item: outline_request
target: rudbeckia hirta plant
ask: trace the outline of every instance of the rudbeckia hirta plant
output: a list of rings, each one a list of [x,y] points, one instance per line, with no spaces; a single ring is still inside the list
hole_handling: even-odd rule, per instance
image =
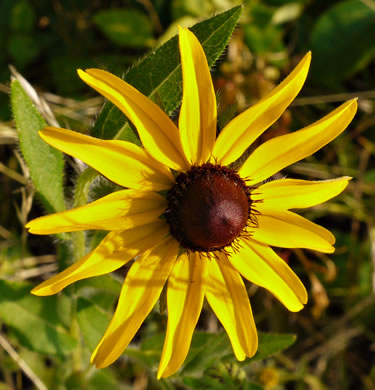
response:
[[[243,278],[268,290],[292,312],[300,311],[307,302],[307,293],[302,283],[284,260],[270,247],[305,248],[331,254],[334,250],[335,238],[329,231],[290,210],[315,206],[341,193],[351,178],[345,177],[323,181],[308,181],[288,178],[270,181],[272,176],[284,168],[312,154],[334,139],[348,126],[357,109],[356,99],[348,101],[320,120],[300,130],[268,140],[253,150],[247,158],[240,159],[257,138],[277,120],[299,92],[307,76],[311,55],[307,54],[285,80],[260,101],[230,121],[217,137],[216,99],[205,54],[197,38],[187,29],[179,28],[179,42],[183,81],[183,97],[177,126],[157,105],[121,79],[108,72],[97,69],[78,70],[80,78],[117,106],[137,129],[143,148],[126,141],[98,139],[60,128],[48,127],[40,132],[41,137],[50,145],[85,162],[113,182],[125,188],[84,206],[33,220],[27,226],[30,232],[36,234],[50,234],[91,229],[109,230],[108,234],[94,250],[62,272],[34,288],[33,294],[43,296],[54,294],[76,281],[114,271],[134,259],[125,279],[115,313],[105,333],[93,353],[91,361],[98,367],[107,367],[120,356],[154,306],[166,284],[168,323],[158,374],[158,378],[172,375],[184,362],[205,298],[227,332],[237,359],[242,360],[255,354],[258,344],[257,333],[247,292]]]

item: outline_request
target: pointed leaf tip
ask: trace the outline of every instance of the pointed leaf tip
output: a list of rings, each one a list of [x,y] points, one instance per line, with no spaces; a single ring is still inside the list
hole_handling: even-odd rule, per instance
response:
[[[65,209],[65,205],[63,185],[64,167],[64,161],[62,153],[45,143],[39,136],[38,131],[48,125],[18,81],[14,80],[11,84],[11,103],[13,115],[19,137],[22,154],[28,166],[33,183],[40,197],[45,208],[50,212],[61,211]]]

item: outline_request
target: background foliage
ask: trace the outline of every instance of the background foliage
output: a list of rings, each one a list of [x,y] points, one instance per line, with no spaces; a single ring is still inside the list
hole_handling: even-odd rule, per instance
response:
[[[1,0],[0,6],[0,234],[0,389],[238,389],[375,389],[375,223],[374,219],[375,189],[375,67],[375,2],[371,0],[244,0],[242,12],[236,0],[137,0],[89,1]],[[191,26],[205,19],[209,20],[194,27],[208,55],[218,96],[221,124],[259,99],[289,72],[307,50],[312,50],[313,60],[307,83],[293,104],[261,140],[295,130],[318,119],[347,99],[359,96],[359,111],[348,131],[315,155],[289,168],[282,174],[311,179],[348,175],[354,177],[345,193],[332,201],[307,211],[306,216],[332,230],[337,238],[336,253],[330,256],[306,251],[284,250],[280,252],[306,284],[311,299],[301,313],[290,313],[266,292],[252,285],[248,285],[261,343],[256,358],[239,363],[235,360],[226,336],[209,310],[204,310],[187,360],[181,371],[170,379],[157,381],[155,375],[167,319],[155,308],[122,358],[108,369],[96,370],[88,364],[90,353],[107,325],[120,290],[123,272],[80,282],[56,296],[41,299],[28,294],[32,287],[94,246],[102,237],[101,233],[62,235],[55,237],[28,236],[23,226],[30,219],[45,213],[85,203],[113,190],[112,185],[49,147],[31,132],[47,123],[53,123],[104,138],[137,139],[131,127],[118,111],[105,102],[78,79],[75,69],[93,66],[111,70],[136,86],[175,117],[181,94],[177,40],[170,41],[152,55],[145,57],[150,50],[156,50],[176,33],[176,24]],[[9,63],[16,68],[11,95]],[[221,54],[241,12],[241,17],[225,51]],[[26,78],[38,94],[19,75]]]

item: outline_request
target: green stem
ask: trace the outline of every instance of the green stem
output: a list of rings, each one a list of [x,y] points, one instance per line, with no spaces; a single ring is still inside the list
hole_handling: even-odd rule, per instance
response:
[[[77,298],[75,286],[71,286],[70,292],[72,303],[70,333],[78,342],[77,347],[73,352],[72,359],[73,371],[78,372],[82,370],[82,361],[81,357],[82,353],[82,349],[80,341],[80,330],[77,318]],[[86,168],[78,178],[76,185],[74,201],[73,206],[74,208],[82,206],[87,203],[91,186],[93,182],[99,175],[98,173],[91,168]],[[85,255],[86,249],[85,233],[82,231],[72,233],[72,243],[74,260],[76,261]]]
[[[70,331],[70,335],[74,337],[77,341],[77,347],[73,350],[72,357],[72,364],[73,372],[78,372],[82,371],[82,348],[80,340],[81,336],[80,334],[80,330],[77,318],[77,300],[75,292],[76,290],[75,286],[71,286],[71,295],[72,307],[71,314]]]
[[[93,182],[99,175],[96,171],[91,168],[86,168],[81,174],[78,179],[76,184],[74,201],[73,206],[74,208],[82,206],[86,204],[88,199],[90,189]],[[72,235],[73,255],[75,261],[79,259],[85,255],[86,248],[85,237],[85,233],[81,231],[79,232],[74,232]]]

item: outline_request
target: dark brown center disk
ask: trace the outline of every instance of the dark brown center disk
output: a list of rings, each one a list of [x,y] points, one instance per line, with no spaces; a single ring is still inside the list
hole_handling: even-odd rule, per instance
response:
[[[234,170],[217,165],[205,164],[198,167],[193,167],[186,173],[181,173],[176,179],[176,183],[167,194],[168,206],[165,214],[171,233],[186,250],[208,252],[222,249],[231,244],[241,233],[247,225],[250,211],[250,199],[249,192],[244,182]]]

